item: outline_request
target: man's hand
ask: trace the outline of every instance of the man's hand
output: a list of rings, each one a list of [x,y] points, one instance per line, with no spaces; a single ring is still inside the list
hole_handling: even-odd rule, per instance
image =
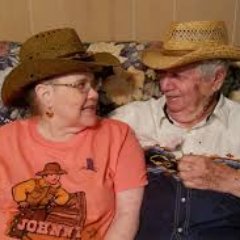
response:
[[[180,160],[178,166],[179,171],[179,175],[183,182],[186,187],[191,188],[207,190],[212,190],[221,192],[230,193],[236,196],[240,197],[240,173],[236,170],[232,168],[221,163],[217,163],[213,161],[213,158],[205,156],[199,155],[184,155]]]

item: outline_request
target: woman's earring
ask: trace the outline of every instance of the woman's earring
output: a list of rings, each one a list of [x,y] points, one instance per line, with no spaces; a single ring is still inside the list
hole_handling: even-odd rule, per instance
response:
[[[48,118],[52,118],[54,115],[54,113],[52,107],[48,107],[48,108],[45,113]]]

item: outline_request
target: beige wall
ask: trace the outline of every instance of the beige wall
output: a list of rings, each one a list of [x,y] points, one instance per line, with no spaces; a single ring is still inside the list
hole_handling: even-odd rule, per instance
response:
[[[136,40],[140,41],[149,40],[160,40],[163,33],[166,28],[171,21],[206,20],[211,19],[224,20],[229,30],[229,38],[231,42],[240,45],[240,33],[238,30],[240,27],[240,0],[0,0],[0,40],[8,40],[23,41],[31,35],[40,31],[59,27],[70,26],[75,28],[84,41],[118,40],[119,41]]]

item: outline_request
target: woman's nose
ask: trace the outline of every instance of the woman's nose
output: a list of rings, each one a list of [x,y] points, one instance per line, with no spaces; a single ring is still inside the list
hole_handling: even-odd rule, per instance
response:
[[[88,98],[94,99],[98,99],[99,93],[98,95],[98,91],[91,87],[88,93]]]

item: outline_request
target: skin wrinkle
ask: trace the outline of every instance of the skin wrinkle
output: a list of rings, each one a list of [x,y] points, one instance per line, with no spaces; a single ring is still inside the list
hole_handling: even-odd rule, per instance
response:
[[[213,77],[208,81],[204,81],[204,76],[198,71],[198,67],[195,65],[191,65],[187,67],[183,67],[166,72],[160,72],[160,87],[162,91],[166,98],[167,112],[171,118],[180,124],[184,126],[192,126],[199,121],[208,115],[213,109],[217,101],[215,94],[215,89],[214,85],[216,84]]]

